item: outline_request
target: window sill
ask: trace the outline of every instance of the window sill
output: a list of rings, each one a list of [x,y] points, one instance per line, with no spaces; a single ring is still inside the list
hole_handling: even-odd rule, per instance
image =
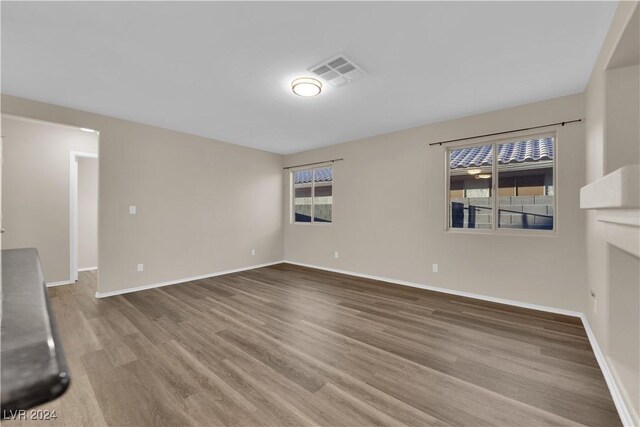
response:
[[[484,235],[504,236],[527,237],[557,237],[557,230],[537,230],[515,229],[479,229],[457,228],[449,228],[449,227],[444,230],[449,233],[458,234],[466,234],[471,235],[475,234]]]

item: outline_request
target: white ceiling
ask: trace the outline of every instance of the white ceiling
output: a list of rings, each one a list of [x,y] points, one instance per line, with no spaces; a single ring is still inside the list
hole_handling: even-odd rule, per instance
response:
[[[154,125],[280,153],[290,153],[449,119],[580,92],[584,90],[617,4],[613,2],[287,2],[217,2],[2,2],[2,92],[9,94]],[[338,53],[344,53],[369,73],[363,78],[338,89],[325,84],[325,91],[317,98],[300,98],[291,93],[289,83],[295,77],[309,74],[306,69]]]

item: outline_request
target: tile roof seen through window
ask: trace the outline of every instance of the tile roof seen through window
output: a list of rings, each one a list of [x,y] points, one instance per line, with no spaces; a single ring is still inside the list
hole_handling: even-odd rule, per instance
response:
[[[313,173],[314,169],[307,170],[300,170],[294,172],[294,184],[300,184],[311,183]],[[326,167],[324,168],[315,169],[315,182],[332,182],[332,167]]]
[[[503,164],[532,161],[547,160],[553,159],[554,153],[553,138],[542,138],[498,145],[498,160],[499,164]],[[491,165],[493,153],[492,152],[492,145],[481,146],[451,150],[450,157],[450,168],[453,169],[474,166],[478,167]]]

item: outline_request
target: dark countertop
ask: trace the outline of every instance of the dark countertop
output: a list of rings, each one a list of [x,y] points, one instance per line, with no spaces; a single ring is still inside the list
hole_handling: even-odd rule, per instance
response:
[[[65,392],[70,382],[68,370],[52,313],[37,250],[33,248],[2,250],[2,309],[1,332],[1,403],[4,416],[9,411],[28,408],[55,399]]]

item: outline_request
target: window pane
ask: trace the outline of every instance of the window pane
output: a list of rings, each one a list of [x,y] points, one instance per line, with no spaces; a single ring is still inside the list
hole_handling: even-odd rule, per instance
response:
[[[482,146],[450,150],[449,155],[449,186],[450,190],[449,197],[449,227],[454,228],[473,228],[490,229],[492,221],[492,175],[493,145]]]
[[[302,170],[293,172],[294,184],[294,222],[311,222],[311,205],[312,197],[311,193],[312,189],[312,170]]]
[[[319,168],[314,171],[315,190],[314,199],[314,222],[332,222],[332,170],[331,166],[326,168]]]
[[[499,214],[498,227],[503,228],[530,229],[543,229],[552,230],[554,221],[553,202],[553,172],[554,138],[543,138],[498,145],[498,172]]]

